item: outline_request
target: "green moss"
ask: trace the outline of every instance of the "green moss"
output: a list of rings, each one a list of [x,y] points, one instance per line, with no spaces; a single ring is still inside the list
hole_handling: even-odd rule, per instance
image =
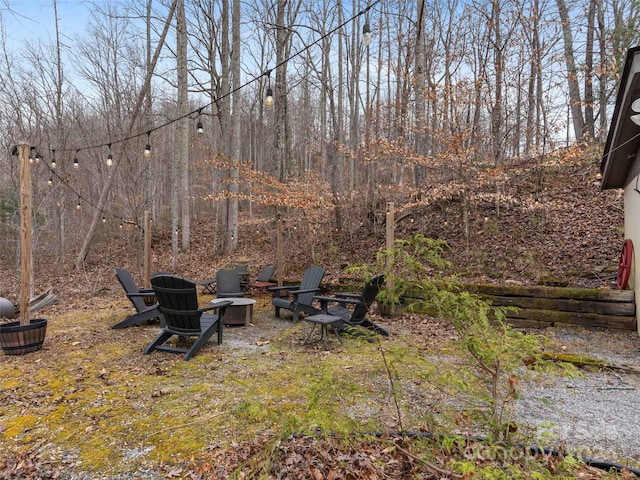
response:
[[[20,436],[37,425],[39,418],[37,414],[29,413],[5,421],[5,430],[2,435],[3,438],[8,439],[13,439]]]

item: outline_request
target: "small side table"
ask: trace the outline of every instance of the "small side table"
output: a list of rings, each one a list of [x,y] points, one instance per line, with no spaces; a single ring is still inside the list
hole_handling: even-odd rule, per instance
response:
[[[336,328],[335,323],[342,320],[343,318],[332,315],[322,313],[318,314],[314,314],[304,318],[303,320],[313,323],[312,327],[304,341],[303,344],[318,343],[322,340],[325,350],[330,350],[328,342],[328,328],[330,325],[339,342],[339,346],[342,346],[343,342]],[[319,339],[313,341],[309,341],[315,329],[316,325],[320,325],[321,335]]]
[[[230,301],[233,303],[227,307],[223,319],[224,325],[241,325],[248,326],[253,318],[253,306],[256,302],[256,300],[252,299],[237,297],[232,297],[226,298],[215,299],[210,302],[214,305],[219,302]]]

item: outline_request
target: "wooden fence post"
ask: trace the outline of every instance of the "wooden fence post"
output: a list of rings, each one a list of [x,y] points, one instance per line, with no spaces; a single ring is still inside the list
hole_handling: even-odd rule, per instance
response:
[[[30,145],[26,143],[22,142],[18,146],[20,182],[21,237],[20,240],[20,272],[21,276],[20,289],[20,325],[29,325],[29,320],[30,312],[29,305],[31,285],[31,266],[32,244],[32,213],[31,190],[31,169],[29,160],[30,152]]]
[[[144,233],[144,281],[145,287],[150,287],[151,269],[151,263],[152,265],[151,256],[151,214],[149,210],[145,210],[144,215]]]

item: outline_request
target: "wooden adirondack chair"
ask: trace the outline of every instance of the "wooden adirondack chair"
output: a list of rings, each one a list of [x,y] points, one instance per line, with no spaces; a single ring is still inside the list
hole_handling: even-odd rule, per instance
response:
[[[226,309],[233,302],[229,301],[221,301],[209,307],[200,308],[198,304],[196,285],[193,281],[173,275],[157,275],[150,280],[158,302],[158,309],[164,318],[165,325],[159,336],[145,349],[144,354],[148,354],[155,350],[159,350],[177,353],[184,353],[184,360],[189,360],[202,348],[213,335],[217,332],[217,343],[221,345],[223,338],[223,323],[222,319]],[[181,337],[195,337],[194,341],[190,347],[183,348],[164,344],[174,335]],[[205,313],[217,309],[217,314]]]
[[[267,265],[262,268],[257,277],[255,281],[248,283],[247,285],[249,292],[253,292],[266,293],[268,288],[271,287],[277,286],[277,283],[270,281],[275,271],[275,265]]]
[[[145,322],[159,317],[159,312],[157,308],[157,304],[154,291],[151,289],[141,289],[137,287],[133,278],[129,271],[121,269],[115,269],[115,275],[125,291],[125,293],[135,308],[137,313],[128,317],[122,321],[112,326],[112,329],[119,329],[135,325],[140,325]]]
[[[217,298],[244,297],[245,293],[242,288],[240,275],[236,269],[230,270],[223,269],[217,271],[216,275],[217,291]]]
[[[317,296],[314,298],[320,302],[322,312],[340,318],[340,320],[333,322],[333,326],[339,331],[343,331],[348,330],[352,327],[361,327],[371,330],[380,335],[388,336],[388,332],[365,317],[384,283],[384,274],[380,274],[371,278],[364,286],[362,293],[358,294],[342,293],[337,293],[334,297],[322,296]]]
[[[313,306],[314,295],[320,291],[319,287],[325,272],[323,268],[319,266],[314,266],[305,270],[301,283],[297,286],[293,285],[278,287],[271,287],[267,289],[275,294],[271,304],[275,307],[275,316],[279,318],[281,309],[292,310],[294,322],[298,320],[300,312],[312,315],[321,312],[319,309]],[[286,290],[287,296],[282,295]]]

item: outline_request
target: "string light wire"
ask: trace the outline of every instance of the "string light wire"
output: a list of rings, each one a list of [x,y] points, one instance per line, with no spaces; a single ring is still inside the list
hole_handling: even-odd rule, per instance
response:
[[[277,64],[271,69],[267,69],[259,75],[253,77],[220,97],[216,97],[210,102],[196,109],[143,132],[128,136],[121,139],[74,149],[52,149],[53,158],[55,163],[55,152],[75,151],[76,158],[79,151],[88,150],[101,148],[107,146],[111,152],[111,146],[117,144],[124,143],[141,137],[146,135],[148,140],[151,133],[169,126],[177,122],[186,118],[191,118],[196,113],[199,117],[204,109],[208,108],[229,96],[257,81],[264,76],[270,76],[273,69],[276,69],[286,64],[290,61],[306,52],[310,49],[349,24],[359,17],[369,12],[381,0],[374,0],[374,1],[346,20],[309,44],[305,46]],[[137,222],[129,220],[123,220],[121,216],[102,209],[84,197],[78,192],[63,178],[55,172],[55,167],[45,163],[52,175],[56,177],[61,184],[67,187],[70,191],[78,196],[79,202],[81,201],[99,211],[103,215],[103,223],[106,219],[104,217],[106,215],[121,219],[121,223],[131,224],[137,227],[141,227]],[[31,148],[36,151],[36,159],[42,158],[35,146]]]

